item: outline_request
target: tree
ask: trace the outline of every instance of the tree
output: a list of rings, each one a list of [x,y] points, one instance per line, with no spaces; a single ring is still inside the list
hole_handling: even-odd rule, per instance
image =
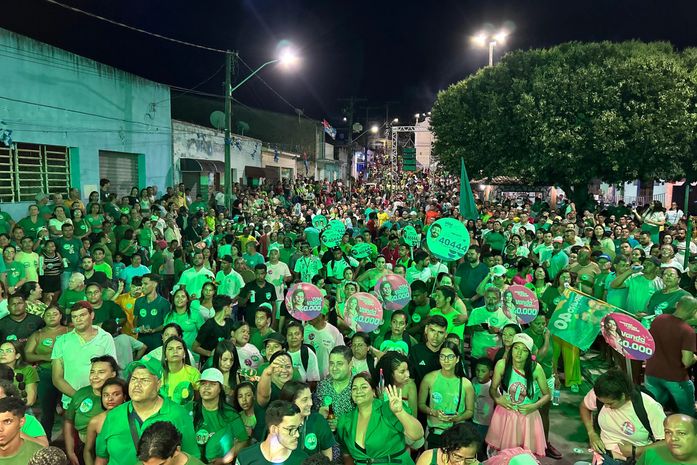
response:
[[[444,167],[454,173],[459,173],[460,157],[464,158],[469,172],[487,176],[505,175],[520,177],[531,183],[561,186],[579,206],[586,204],[588,183],[596,178],[612,184],[638,179],[678,179],[695,170],[697,139],[697,82],[695,70],[697,55],[692,49],[678,55],[668,43],[644,43],[633,41],[621,43],[567,43],[548,49],[511,52],[494,67],[486,68],[440,92],[432,111],[431,125],[436,138],[434,153]]]

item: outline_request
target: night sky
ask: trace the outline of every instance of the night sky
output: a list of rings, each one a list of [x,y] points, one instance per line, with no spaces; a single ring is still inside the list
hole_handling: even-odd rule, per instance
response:
[[[251,1],[213,0],[60,0],[61,2],[148,31],[214,48],[239,50],[240,55],[252,68],[274,57],[278,43],[287,39],[298,47],[303,62],[295,72],[284,72],[273,65],[259,74],[287,103],[254,78],[236,92],[235,97],[247,105],[291,114],[295,106],[314,119],[326,118],[339,127],[344,103],[338,99],[353,96],[367,99],[369,123],[385,121],[385,102],[390,102],[389,118],[398,117],[404,122],[413,121],[413,113],[429,111],[437,92],[487,64],[487,50],[474,48],[468,38],[488,23],[496,28],[507,23],[511,35],[506,45],[497,49],[496,58],[508,50],[544,47],[568,41],[623,40],[632,39],[669,41],[679,48],[697,45],[697,29],[690,27],[697,15],[697,1],[588,0],[472,1],[433,0],[429,1],[358,0],[332,1],[264,0]],[[172,43],[134,31],[127,30],[41,0],[3,0],[0,16],[0,26],[36,39],[159,82],[189,88],[219,72],[197,90],[222,95],[224,56]],[[357,120],[365,120],[366,109],[358,107]],[[250,72],[240,66],[240,79]]]

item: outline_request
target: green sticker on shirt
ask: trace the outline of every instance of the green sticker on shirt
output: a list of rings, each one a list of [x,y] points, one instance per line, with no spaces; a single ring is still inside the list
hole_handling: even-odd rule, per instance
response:
[[[309,433],[305,438],[305,448],[309,450],[312,450],[316,449],[317,445],[317,437],[315,433]]]
[[[81,403],[79,407],[79,411],[84,414],[85,414],[92,410],[94,403],[92,399],[90,398],[85,398]]]

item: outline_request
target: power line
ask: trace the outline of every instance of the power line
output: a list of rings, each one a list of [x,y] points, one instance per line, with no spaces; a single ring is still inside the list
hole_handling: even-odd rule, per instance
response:
[[[279,93],[268,84],[258,73],[255,77],[260,80],[263,84],[292,109],[299,115],[301,114],[301,110],[300,110],[292,104]],[[252,72],[255,70],[241,58],[238,57],[239,61]],[[305,118],[310,119],[303,113],[302,114]]]
[[[61,3],[55,0],[46,0],[47,2],[75,12],[76,12],[104,21],[114,25],[138,32],[175,43],[182,45],[219,53],[227,53],[227,51],[180,40],[169,37],[156,33],[151,32],[116,21],[110,19],[90,12],[85,11],[75,7]]]

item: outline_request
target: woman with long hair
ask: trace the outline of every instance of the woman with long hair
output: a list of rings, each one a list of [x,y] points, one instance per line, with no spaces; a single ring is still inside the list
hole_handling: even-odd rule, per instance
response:
[[[72,223],[74,227],[74,237],[81,240],[84,237],[88,236],[91,232],[89,223],[84,217],[83,210],[79,208],[72,208],[71,211]]]
[[[546,268],[540,265],[539,265],[534,268],[533,275],[533,280],[524,286],[534,291],[538,299],[538,305],[540,305],[540,313],[544,313],[541,302],[541,298],[544,293],[551,284],[549,279],[549,275]]]
[[[494,356],[494,363],[495,363],[502,359],[506,358],[506,357],[512,346],[515,335],[522,332],[521,327],[516,323],[511,323],[504,326],[501,330],[500,335],[502,346],[496,352]]]
[[[22,400],[30,407],[33,406],[37,399],[37,395],[39,379],[36,369],[25,361],[22,344],[15,340],[3,342],[0,346],[0,364],[12,369],[14,373],[13,383],[20,392]]]
[[[313,404],[311,391],[309,385],[303,382],[291,380],[285,383],[280,393],[280,400],[284,400],[294,404],[299,408],[303,425],[300,430],[299,443],[300,448],[309,455],[320,453],[331,460],[333,459],[332,448],[336,443],[332,432],[327,421],[320,413],[312,411]]]
[[[500,450],[517,447],[528,449],[538,456],[544,456],[547,446],[542,420],[539,409],[551,399],[549,389],[543,368],[533,360],[532,353],[534,344],[531,337],[522,333],[514,337],[512,347],[504,359],[496,363],[490,389],[490,393],[496,405],[486,439],[487,444],[493,449]]]
[[[66,215],[65,206],[59,205],[55,206],[53,216],[49,221],[48,225],[49,229],[50,237],[54,239],[62,236],[62,225],[66,223],[72,224],[72,220]]]
[[[91,231],[93,235],[100,233],[103,229],[103,224],[105,220],[104,213],[100,204],[98,203],[91,203],[88,209],[88,213],[85,220],[89,223]]]
[[[96,438],[101,431],[105,419],[109,411],[129,400],[128,385],[125,380],[115,377],[105,381],[101,390],[101,406],[104,411],[92,418],[88,423],[86,437],[83,454],[85,465],[94,465],[96,456],[95,448]]]
[[[249,436],[239,414],[226,401],[226,395],[223,386],[223,375],[217,368],[209,368],[204,370],[199,381],[199,390],[200,400],[195,401],[193,407],[193,421],[196,434],[196,440],[201,450],[201,459],[207,463],[215,463],[230,452],[234,458],[240,450],[248,445]]]
[[[215,348],[212,359],[212,367],[217,369],[223,374],[223,388],[227,395],[232,395],[236,386],[242,382],[244,378],[240,375],[240,365],[235,346],[230,340],[225,340],[219,342]]]
[[[192,366],[187,347],[182,338],[174,336],[165,341],[163,345],[161,364],[163,368],[161,393],[179,405],[186,405],[190,406],[193,401],[195,392],[198,388],[198,382],[200,377],[200,373],[196,368]]]
[[[192,347],[200,329],[204,322],[199,313],[191,309],[191,304],[188,292],[183,288],[179,288],[172,296],[172,306],[170,311],[165,317],[164,324],[172,323],[176,323],[183,329],[183,339],[188,347]],[[194,354],[195,357],[199,354]]]
[[[442,443],[441,434],[455,423],[469,420],[474,415],[474,390],[470,381],[466,378],[460,361],[461,355],[458,345],[446,340],[441,347],[439,353],[439,361],[442,369],[428,373],[423,379],[419,388],[419,397],[418,401],[419,411],[427,416],[427,423],[429,432],[427,440],[429,447],[439,447]]]
[[[232,394],[232,406],[238,412],[248,434],[252,441],[258,441],[264,432],[264,411],[256,402],[254,385],[248,381],[244,381],[236,386]]]
[[[592,251],[597,251],[607,255],[614,259],[616,253],[615,244],[611,237],[605,233],[605,228],[601,225],[596,225],[593,230],[593,235],[589,241],[589,245]]]
[[[141,189],[138,200],[138,203],[140,204],[142,215],[149,215],[151,207],[150,197],[146,187],[145,189]]]
[[[58,337],[67,333],[69,329],[61,324],[62,314],[58,307],[49,307],[44,313],[43,318],[45,326],[31,334],[27,341],[25,348],[25,357],[27,362],[38,365],[39,382],[37,395],[41,412],[41,423],[45,431],[52,431],[55,416],[56,406],[62,395],[54,385],[52,379],[52,352],[55,341]]]
[[[355,406],[352,411],[339,417],[336,432],[336,436],[346,459],[351,456],[356,464],[372,463],[399,463],[403,465],[415,465],[406,446],[406,441],[416,441],[424,436],[423,428],[416,418],[405,410],[402,399],[402,391],[392,386],[387,386],[385,390],[387,401],[377,397],[371,377],[366,373],[358,373],[351,382],[351,398]]]
[[[204,322],[213,317],[215,313],[212,302],[213,297],[217,294],[217,287],[215,283],[211,281],[206,281],[201,288],[201,294],[198,299],[196,299],[190,302],[191,306],[191,310],[200,314],[201,318]]]

